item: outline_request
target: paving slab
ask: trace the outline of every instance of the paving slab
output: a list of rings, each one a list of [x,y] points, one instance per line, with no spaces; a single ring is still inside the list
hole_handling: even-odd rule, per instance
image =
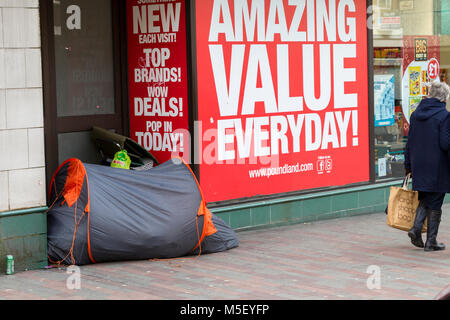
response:
[[[426,252],[411,245],[406,233],[386,226],[386,217],[383,212],[367,215],[357,216],[279,227],[237,232],[240,242],[240,247],[225,252],[166,260],[151,260],[105,263],[79,267],[79,284],[66,267],[19,272],[11,276],[0,275],[0,300],[201,300],[427,300],[434,299],[443,288],[450,284],[450,249],[438,252]],[[445,205],[438,240],[450,245],[450,205]]]

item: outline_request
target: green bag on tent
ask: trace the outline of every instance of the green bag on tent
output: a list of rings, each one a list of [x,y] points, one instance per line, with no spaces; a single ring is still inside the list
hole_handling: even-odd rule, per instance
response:
[[[125,169],[130,169],[131,160],[126,150],[122,150],[117,152],[116,152],[113,160],[111,164],[111,167]]]

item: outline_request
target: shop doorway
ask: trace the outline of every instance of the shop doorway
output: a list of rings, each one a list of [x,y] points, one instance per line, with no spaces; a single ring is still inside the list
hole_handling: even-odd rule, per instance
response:
[[[127,134],[127,113],[125,109],[126,103],[126,71],[121,69],[126,65],[124,51],[125,46],[123,0],[73,0],[69,1],[59,0],[44,0],[39,2],[41,7],[41,29],[43,58],[45,133],[47,183],[59,165],[69,158],[77,158],[87,163],[100,163],[101,158],[97,149],[91,138],[92,126],[98,126],[122,134]]]

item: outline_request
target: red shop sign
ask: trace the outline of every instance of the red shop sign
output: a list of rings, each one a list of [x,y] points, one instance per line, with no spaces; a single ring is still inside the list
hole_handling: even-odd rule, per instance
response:
[[[369,152],[367,34],[366,1],[309,1],[268,0],[264,1],[230,0],[196,0],[196,31],[198,103],[198,119],[201,123],[201,129],[198,133],[199,151],[197,155],[200,171],[200,182],[208,202],[213,202],[262,195],[267,195],[323,187],[344,185],[369,180]]]
[[[429,61],[428,66],[428,74],[431,80],[434,80],[438,78],[440,73],[440,69],[438,60],[435,58],[433,58]]]
[[[188,104],[187,61],[185,1],[181,0],[166,1],[162,0],[143,1],[139,0],[127,0],[127,32],[129,83],[130,133],[131,137],[154,155],[160,163],[170,159],[173,153],[183,156],[184,147],[188,148]]]

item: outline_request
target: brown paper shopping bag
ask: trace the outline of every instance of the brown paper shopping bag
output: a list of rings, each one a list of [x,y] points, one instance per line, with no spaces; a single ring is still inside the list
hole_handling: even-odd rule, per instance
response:
[[[411,177],[409,175],[405,177],[402,187],[391,187],[387,210],[387,224],[392,227],[398,229],[405,231],[409,231],[413,226],[418,205],[419,205],[418,192],[408,189],[408,185]],[[426,232],[426,221],[425,221],[422,232]]]

